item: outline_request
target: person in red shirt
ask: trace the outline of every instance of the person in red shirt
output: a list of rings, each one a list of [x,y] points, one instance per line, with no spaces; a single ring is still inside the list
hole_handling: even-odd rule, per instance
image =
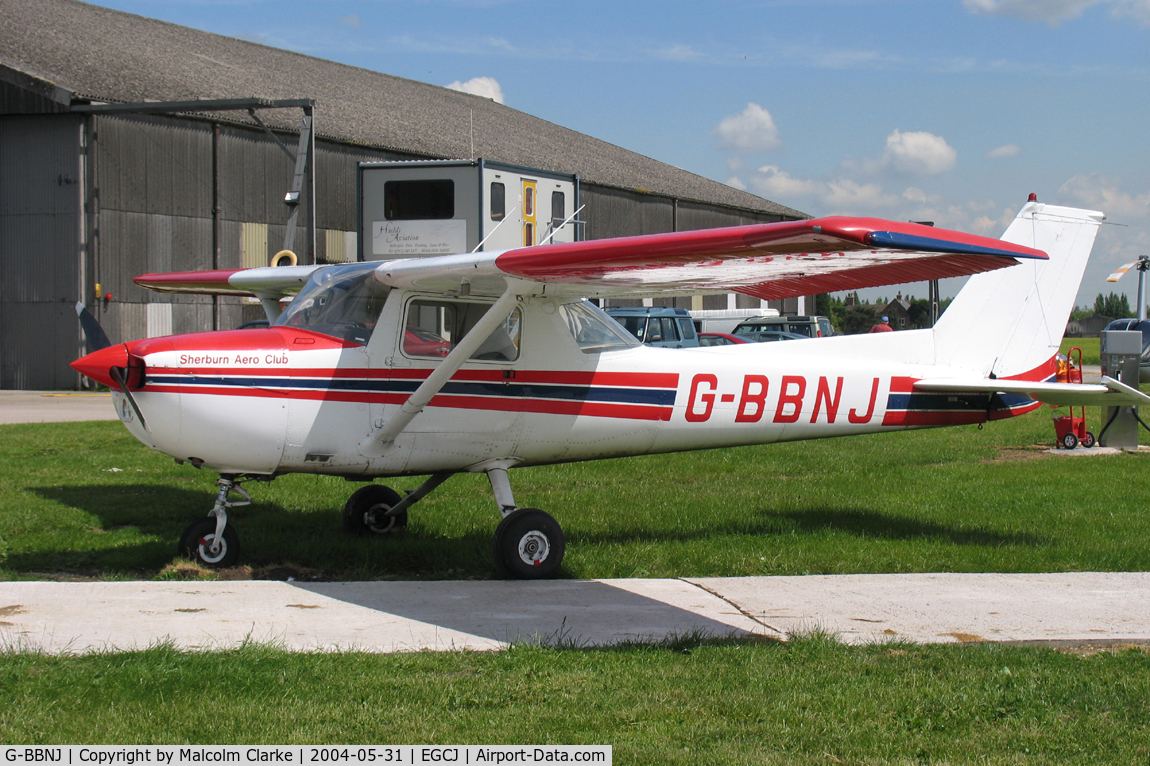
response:
[[[889,317],[882,315],[880,323],[873,325],[869,331],[870,333],[883,332],[889,332],[893,331],[889,324]]]

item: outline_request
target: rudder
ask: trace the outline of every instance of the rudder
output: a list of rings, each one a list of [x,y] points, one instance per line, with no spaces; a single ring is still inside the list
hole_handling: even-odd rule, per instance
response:
[[[1041,204],[1032,199],[1021,210],[1001,239],[1045,251],[1050,260],[1023,262],[1011,267],[972,276],[939,320],[933,331],[936,364],[968,369],[982,377],[1041,379],[1047,377],[1047,366],[1059,348],[1098,229],[1105,217],[1101,212]]]

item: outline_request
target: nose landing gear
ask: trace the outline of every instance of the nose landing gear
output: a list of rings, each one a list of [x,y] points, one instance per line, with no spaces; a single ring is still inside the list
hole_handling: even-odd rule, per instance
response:
[[[180,554],[210,568],[226,568],[236,564],[239,554],[238,535],[233,527],[227,526],[227,508],[249,505],[252,497],[241,485],[241,480],[233,475],[222,475],[217,482],[218,491],[215,504],[209,515],[190,523],[181,536],[179,547]],[[234,491],[242,496],[244,500],[228,501],[229,494]]]

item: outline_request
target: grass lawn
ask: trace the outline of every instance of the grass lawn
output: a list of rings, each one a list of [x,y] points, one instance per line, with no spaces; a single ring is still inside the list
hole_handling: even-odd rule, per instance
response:
[[[562,576],[575,578],[949,571],[1029,572],[1091,570],[1145,570],[1150,568],[1150,517],[1144,503],[1150,478],[1137,455],[1058,459],[1043,452],[1054,440],[1049,407],[1025,417],[977,427],[953,428],[522,469],[510,474],[518,501],[556,515],[569,541]],[[83,576],[109,579],[206,576],[175,557],[177,539],[187,522],[206,514],[213,503],[215,474],[181,465],[138,444],[117,422],[0,426],[0,472],[7,489],[0,500],[0,579]],[[241,540],[241,564],[230,577],[343,579],[494,578],[490,539],[499,518],[484,475],[457,475],[413,508],[407,532],[395,538],[353,538],[342,532],[340,510],[356,485],[339,478],[296,475],[250,486],[256,502],[230,513]],[[418,478],[392,482],[398,489],[418,487]]]
[[[1150,753],[1150,655],[1138,649],[1084,655],[1044,649],[980,645],[923,647],[897,644],[851,648],[817,636],[787,643],[700,641],[600,650],[522,646],[498,653],[457,653],[294,655],[258,645],[220,653],[182,653],[163,647],[135,653],[58,658],[33,655],[0,656],[0,740],[23,744],[244,743],[459,744],[610,744],[616,764],[1018,764],[1145,764]]]
[[[1093,338],[1065,338],[1060,345],[1060,353],[1066,355],[1071,348],[1078,347],[1082,353],[1082,363],[1085,365],[1100,365],[1100,338],[1095,337]],[[1077,355],[1075,355],[1075,361],[1077,361]]]
[[[686,764],[1147,763],[1150,751],[1150,657],[1140,648],[1097,653],[986,645],[848,647],[815,635],[787,644],[683,638],[663,645],[609,648],[517,646],[505,652],[296,655],[262,645],[215,653],[184,653],[162,646],[139,652],[70,657],[0,651],[0,744],[199,743],[612,744],[616,763]],[[563,577],[636,577],[870,572],[1144,570],[1150,567],[1150,516],[1144,511],[1148,478],[1138,455],[1062,459],[1044,454],[1054,437],[1048,407],[1030,416],[989,425],[536,468],[511,472],[518,500],[556,514],[568,536]],[[182,527],[211,508],[215,478],[145,449],[115,423],[0,426],[0,472],[8,488],[0,502],[0,579],[214,577],[174,558]],[[323,477],[291,476],[252,487],[256,503],[234,511],[245,562],[230,577],[398,578],[493,577],[489,540],[498,519],[484,476],[457,476],[414,508],[407,533],[394,539],[352,539],[341,532],[340,508],[357,485]]]

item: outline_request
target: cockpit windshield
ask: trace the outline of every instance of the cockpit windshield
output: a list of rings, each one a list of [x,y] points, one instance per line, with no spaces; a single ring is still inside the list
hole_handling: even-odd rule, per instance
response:
[[[299,294],[285,310],[274,325],[305,329],[339,338],[360,345],[366,345],[378,320],[390,288],[373,279],[372,275],[378,263],[358,263],[320,269],[314,273]]]

